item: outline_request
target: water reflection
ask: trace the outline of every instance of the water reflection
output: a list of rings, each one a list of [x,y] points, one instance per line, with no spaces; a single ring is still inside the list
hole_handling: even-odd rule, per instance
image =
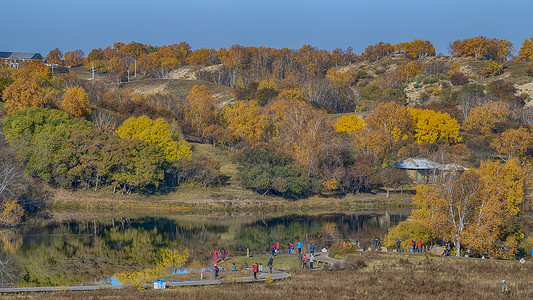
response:
[[[14,262],[18,282],[13,282],[20,286],[32,286],[93,284],[108,280],[114,273],[139,270],[157,265],[157,258],[162,249],[168,248],[181,250],[188,249],[190,256],[190,268],[201,269],[210,258],[213,250],[225,248],[231,256],[248,250],[260,252],[267,251],[272,244],[280,242],[283,248],[291,241],[301,241],[308,244],[312,242],[319,247],[327,246],[335,241],[346,239],[358,240],[364,242],[384,235],[389,227],[406,218],[407,214],[327,214],[325,215],[290,215],[273,217],[197,216],[162,216],[76,221],[49,224],[45,226],[29,228],[20,232],[7,232],[0,235],[1,257],[6,257]]]

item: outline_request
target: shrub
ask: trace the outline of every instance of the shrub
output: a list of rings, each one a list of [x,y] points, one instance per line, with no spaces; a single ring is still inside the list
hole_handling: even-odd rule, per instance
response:
[[[450,80],[452,84],[456,86],[459,85],[463,85],[467,83],[469,79],[464,73],[458,71],[458,72],[453,73],[450,77]]]
[[[307,177],[301,166],[295,165],[289,157],[270,147],[256,147],[244,149],[234,157],[239,165],[239,173],[242,184],[247,188],[263,194],[272,194],[281,196],[287,198],[293,198],[304,197],[319,192],[322,188],[322,184],[316,179]]]

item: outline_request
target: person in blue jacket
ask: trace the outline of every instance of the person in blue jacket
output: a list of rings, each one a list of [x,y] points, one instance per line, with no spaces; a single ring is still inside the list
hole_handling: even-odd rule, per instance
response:
[[[313,255],[314,255],[316,247],[315,249],[315,247],[313,243],[312,243],[310,247],[310,254]]]
[[[396,244],[397,252],[400,253],[401,251],[401,241],[399,240],[397,240]]]
[[[302,248],[303,244],[300,242],[297,243],[298,252],[300,255]]]

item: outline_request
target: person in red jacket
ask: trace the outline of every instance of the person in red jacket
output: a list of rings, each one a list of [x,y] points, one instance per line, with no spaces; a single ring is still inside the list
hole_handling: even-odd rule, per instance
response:
[[[302,259],[302,268],[306,269],[305,268],[307,267],[308,257],[304,254],[303,258]]]
[[[279,255],[280,255],[280,244],[278,241],[276,244],[276,254]]]
[[[255,280],[257,280],[257,276],[258,268],[259,267],[257,263],[256,262],[253,266],[254,281]]]
[[[410,253],[414,253],[415,242],[413,239],[410,243]]]
[[[417,249],[420,254],[422,251],[422,243],[420,239],[417,243]]]

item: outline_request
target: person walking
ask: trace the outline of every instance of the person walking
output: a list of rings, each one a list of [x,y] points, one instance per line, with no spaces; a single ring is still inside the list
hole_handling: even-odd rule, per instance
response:
[[[278,241],[276,244],[276,254],[279,255],[280,255],[280,244]]]
[[[295,244],[292,242],[291,241],[290,248],[290,254],[294,254],[294,252]]]
[[[224,262],[226,255],[226,251],[223,247],[221,254],[221,256],[222,262]]]
[[[314,264],[314,260],[315,260],[314,254],[311,254],[310,259],[309,257],[310,269],[314,269],[314,265],[312,264]]]
[[[400,253],[401,251],[401,241],[398,239],[396,243],[396,247],[397,253]]]
[[[257,275],[258,269],[259,265],[258,267],[257,261],[253,266],[252,271],[253,269],[253,274],[254,280],[257,280]]]
[[[219,269],[217,265],[215,264],[213,269],[214,279],[215,280],[217,280],[219,273]]]
[[[271,255],[267,264],[269,268],[269,274],[272,274],[273,263],[273,259]]]
[[[275,255],[275,249],[276,249],[274,244],[273,246],[272,244],[271,249],[271,255]]]
[[[298,252],[300,255],[302,248],[303,244],[300,242],[297,243]]]
[[[410,243],[410,253],[414,253],[414,251],[415,243],[413,239]]]
[[[312,243],[310,247],[310,254],[313,255],[314,255],[316,248],[313,243]]]
[[[306,255],[304,254],[303,258],[302,259],[302,267],[304,270],[307,266],[308,259]]]
[[[422,251],[422,243],[420,239],[417,243],[417,247],[418,253],[421,253]]]

